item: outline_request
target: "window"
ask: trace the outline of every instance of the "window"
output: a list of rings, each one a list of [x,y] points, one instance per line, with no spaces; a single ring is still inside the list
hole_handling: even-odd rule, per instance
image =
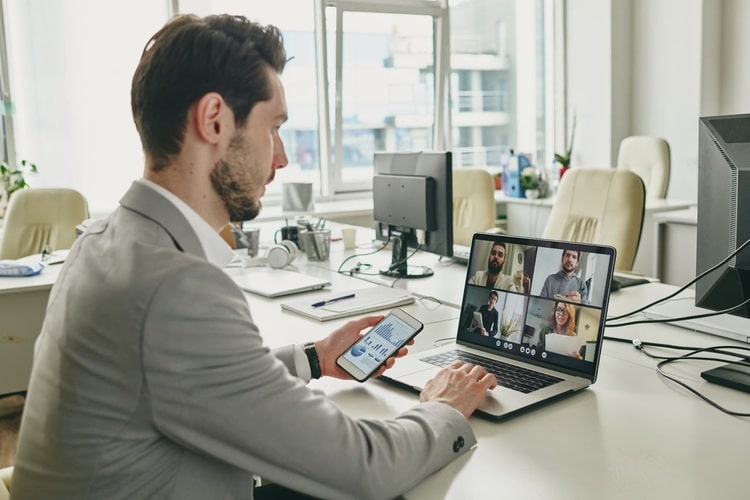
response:
[[[171,8],[200,15],[231,12],[280,27],[290,59],[282,77],[290,114],[281,130],[290,163],[268,187],[267,204],[280,194],[282,181],[312,181],[319,197],[371,189],[373,152],[381,150],[395,151],[445,149],[454,151],[454,166],[499,169],[501,155],[510,149],[530,153],[539,166],[550,163],[552,110],[550,94],[551,0],[275,0],[267,2],[240,0],[136,0],[103,4],[81,0],[51,0],[43,2],[19,2],[3,0],[10,97],[3,95],[7,133],[3,146],[10,153],[38,164],[40,173],[30,180],[35,187],[67,186],[79,189],[88,199],[93,215],[110,212],[131,181],[141,176],[143,165],[142,153],[130,112],[129,83],[145,42],[169,18]]]

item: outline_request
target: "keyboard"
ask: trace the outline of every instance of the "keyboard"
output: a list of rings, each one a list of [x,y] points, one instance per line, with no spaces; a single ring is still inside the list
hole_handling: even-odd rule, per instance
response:
[[[495,375],[499,385],[524,393],[529,393],[544,388],[563,380],[554,376],[548,375],[507,363],[478,356],[464,351],[453,350],[420,359],[434,365],[442,367],[448,366],[455,360],[482,366],[489,372]]]

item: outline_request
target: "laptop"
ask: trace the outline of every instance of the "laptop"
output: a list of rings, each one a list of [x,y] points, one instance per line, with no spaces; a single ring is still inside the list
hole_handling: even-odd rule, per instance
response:
[[[332,284],[328,280],[285,269],[255,269],[242,274],[232,275],[232,278],[239,287],[245,291],[270,298],[283,296],[321,289]]]
[[[586,388],[596,381],[616,252],[614,247],[494,234],[477,233],[473,237],[465,280],[461,310],[454,341],[402,358],[380,378],[417,392],[444,366],[456,359],[484,366],[495,373],[499,383],[477,410],[478,415],[499,420]],[[488,285],[486,278],[488,266],[498,267],[490,252],[499,242],[505,247],[505,255],[500,272],[509,277],[519,276],[513,281],[499,279]],[[483,328],[476,328],[475,312],[483,317]],[[570,258],[565,262],[563,256],[566,252],[577,261],[574,268]],[[574,277],[567,277],[562,270],[564,264]],[[490,307],[491,295],[497,296],[494,307]]]

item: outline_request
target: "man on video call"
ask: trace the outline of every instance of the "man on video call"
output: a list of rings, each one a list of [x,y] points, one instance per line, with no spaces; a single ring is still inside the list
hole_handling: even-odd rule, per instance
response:
[[[218,233],[228,222],[254,219],[266,186],[288,162],[279,130],[288,116],[280,75],[287,60],[279,30],[232,15],[198,17],[184,14],[169,21],[146,45],[132,81],[131,106],[145,156],[143,178],[134,182],[110,217],[92,223],[74,245],[51,292],[42,332],[35,346],[35,359],[22,422],[12,486],[13,500],[65,498],[144,499],[357,498],[394,498],[413,487],[428,475],[470,450],[477,442],[467,419],[497,381],[480,367],[456,362],[428,383],[414,407],[387,421],[352,418],[305,383],[320,376],[350,379],[334,362],[338,356],[382,317],[372,316],[350,321],[319,341],[271,351],[264,346],[244,295],[222,268],[234,255]],[[255,475],[273,484],[255,487]]]
[[[562,254],[561,265],[561,269],[556,273],[549,275],[544,282],[540,294],[541,297],[552,298],[560,298],[574,302],[581,303],[588,303],[588,290],[585,281],[576,274],[578,268],[580,256],[580,251],[573,249],[565,249]]]
[[[524,293],[525,289],[528,285],[528,278],[524,276],[523,283],[521,281],[520,276],[516,279],[501,272],[506,256],[506,248],[504,242],[493,242],[488,259],[487,270],[478,270],[469,280],[468,284],[483,286],[488,288],[506,290]]]

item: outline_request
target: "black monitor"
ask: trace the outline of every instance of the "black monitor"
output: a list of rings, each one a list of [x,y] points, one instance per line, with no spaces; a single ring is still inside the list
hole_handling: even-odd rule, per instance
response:
[[[381,274],[399,278],[414,278],[430,276],[434,273],[429,267],[407,265],[407,248],[420,249],[442,256],[451,257],[453,249],[452,157],[450,152],[375,152],[374,157],[373,200],[373,212],[377,239],[392,242],[392,263]]]
[[[699,161],[696,271],[698,275],[721,261],[750,238],[750,114],[702,117],[699,121]],[[697,282],[695,300],[696,306],[712,310],[722,310],[741,303],[750,297],[750,250],[743,250],[726,264]],[[750,317],[750,307],[746,306],[736,310],[733,314],[744,317]]]

